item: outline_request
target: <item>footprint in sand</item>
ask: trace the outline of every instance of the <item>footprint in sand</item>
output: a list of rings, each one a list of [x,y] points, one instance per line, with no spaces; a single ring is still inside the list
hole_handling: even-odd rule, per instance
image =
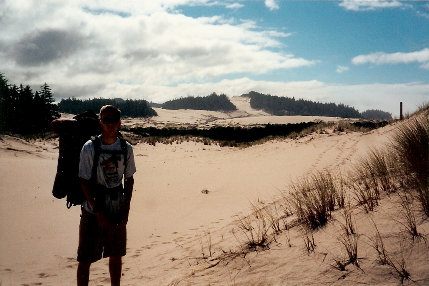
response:
[[[40,278],[45,278],[51,276],[45,273],[39,273],[38,276]]]

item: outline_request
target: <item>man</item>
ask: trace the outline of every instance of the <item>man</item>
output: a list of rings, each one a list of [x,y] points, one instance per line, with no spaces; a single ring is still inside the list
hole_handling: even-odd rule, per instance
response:
[[[77,285],[88,285],[91,263],[97,261],[103,257],[109,257],[109,269],[111,281],[111,285],[120,285],[122,266],[122,258],[126,253],[126,229],[134,181],[133,176],[136,170],[134,160],[133,151],[131,145],[118,137],[119,128],[121,124],[120,111],[116,106],[106,105],[101,108],[100,112],[101,138],[97,137],[95,141],[89,140],[83,147],[80,155],[79,172],[82,187],[86,200],[82,205],[82,211],[79,234]],[[122,188],[122,179],[125,183]]]

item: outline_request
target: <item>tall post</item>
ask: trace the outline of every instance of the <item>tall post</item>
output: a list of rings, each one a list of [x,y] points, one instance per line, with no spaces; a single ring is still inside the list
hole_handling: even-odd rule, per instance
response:
[[[404,103],[400,102],[400,120],[403,120],[403,104]]]

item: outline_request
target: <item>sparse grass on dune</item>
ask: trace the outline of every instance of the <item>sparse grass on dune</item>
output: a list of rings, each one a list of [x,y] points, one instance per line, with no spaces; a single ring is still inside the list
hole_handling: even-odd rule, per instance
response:
[[[397,168],[400,169],[407,180],[407,185],[410,190],[415,189],[418,193],[418,198],[425,213],[429,216],[429,109],[426,109],[426,112],[422,112],[416,117],[411,118],[404,124],[400,125],[393,139],[392,149],[396,156],[397,160]]]
[[[259,247],[266,249],[284,231],[298,225],[302,227],[304,246],[308,254],[314,252],[317,246],[313,234],[326,225],[331,219],[332,213],[342,209],[345,223],[337,222],[341,224],[341,231],[338,240],[345,250],[346,257],[335,257],[333,267],[344,272],[348,264],[353,264],[360,269],[358,254],[359,239],[362,235],[369,238],[381,264],[387,265],[397,276],[402,284],[406,280],[411,281],[411,271],[406,266],[407,262],[402,253],[396,250],[394,254],[387,252],[383,237],[374,221],[375,234],[372,238],[367,234],[358,234],[354,220],[352,216],[353,210],[362,210],[367,213],[374,211],[379,205],[383,198],[394,198],[399,201],[397,211],[401,219],[395,221],[400,225],[407,235],[407,239],[413,241],[421,240],[427,245],[426,234],[419,232],[414,201],[417,200],[425,217],[429,216],[429,109],[421,111],[414,117],[399,123],[397,129],[392,138],[392,143],[379,150],[374,149],[369,152],[367,156],[354,164],[348,174],[344,175],[327,170],[313,172],[306,176],[299,179],[283,192],[281,199],[267,205],[253,206],[253,211],[251,215],[238,219],[238,227],[241,231],[249,252]],[[404,233],[399,226],[398,234]]]
[[[337,187],[334,181],[333,175],[327,171],[315,172],[306,178],[301,179],[301,181],[296,183],[291,186],[292,191],[291,194],[291,202],[295,210],[298,220],[309,227],[315,229],[326,224],[331,216],[331,212],[334,210],[337,203],[338,191]]]

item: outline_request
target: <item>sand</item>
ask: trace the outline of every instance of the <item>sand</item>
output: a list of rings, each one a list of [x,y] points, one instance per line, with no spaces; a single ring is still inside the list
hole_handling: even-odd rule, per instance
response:
[[[334,133],[330,130],[297,139],[280,139],[245,148],[220,147],[190,141],[179,144],[138,144],[134,146],[136,164],[135,187],[128,226],[128,253],[124,260],[122,285],[358,285],[397,285],[400,281],[392,268],[378,263],[371,241],[374,236],[374,228],[370,218],[374,220],[385,238],[387,248],[397,260],[402,255],[411,274],[418,285],[429,285],[429,259],[427,245],[421,241],[413,241],[404,234],[396,196],[383,198],[377,210],[369,215],[357,207],[353,213],[359,235],[359,268],[349,264],[345,272],[333,268],[334,259],[345,255],[337,236],[340,231],[341,212],[334,213],[334,220],[314,234],[316,250],[307,254],[301,229],[296,227],[278,234],[268,248],[244,253],[244,239],[237,226],[237,218],[251,214],[251,205],[270,205],[292,182],[314,170],[346,170],[371,150],[388,144],[395,125],[365,133],[353,132]],[[54,139],[42,141],[26,141],[3,135],[0,141],[0,285],[74,285],[77,265],[76,256],[80,211],[78,207],[66,208],[65,201],[53,198],[51,192],[56,166],[58,142]],[[207,124],[211,122],[230,124],[280,122],[296,122],[297,118],[271,117],[260,111],[251,110],[245,102],[240,102],[240,110],[232,114],[186,110],[157,112],[161,115],[150,122],[142,120],[129,121],[125,124]],[[107,259],[102,259],[91,267],[90,285],[109,285]],[[429,222],[418,219],[419,229],[424,234],[429,233]]]

